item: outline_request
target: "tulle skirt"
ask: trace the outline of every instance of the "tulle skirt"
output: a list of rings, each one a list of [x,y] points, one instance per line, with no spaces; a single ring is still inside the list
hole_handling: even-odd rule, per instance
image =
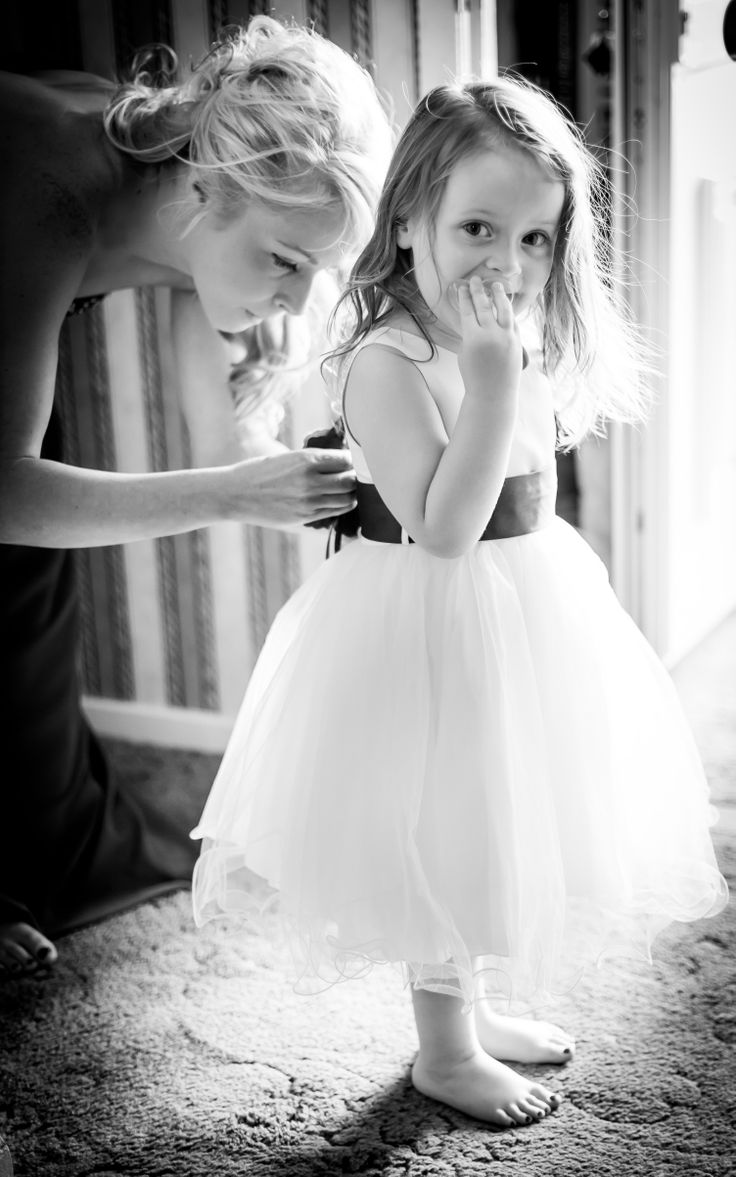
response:
[[[205,839],[193,882],[195,919],[200,923],[217,915],[275,910],[294,952],[296,989],[308,992],[363,974],[376,962],[395,962],[412,985],[461,996],[466,1007],[481,994],[537,1003],[572,986],[584,967],[610,952],[648,956],[652,937],[669,922],[713,915],[726,904],[726,885],[717,868],[708,831],[714,819],[699,758],[667,673],[611,591],[604,566],[572,528],[557,518],[552,525],[529,535],[478,544],[460,559],[440,560],[416,545],[381,544],[359,539],[323,565],[280,611],[268,635],[199,825],[191,836]]]

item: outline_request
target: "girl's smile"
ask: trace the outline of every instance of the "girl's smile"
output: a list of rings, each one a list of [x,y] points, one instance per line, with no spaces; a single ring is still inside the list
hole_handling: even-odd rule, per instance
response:
[[[433,227],[415,216],[397,231],[397,243],[403,248],[412,248],[415,281],[424,300],[444,329],[460,334],[456,288],[477,273],[485,283],[500,282],[511,301],[516,315],[533,305],[550,276],[564,197],[564,185],[550,176],[525,150],[498,145],[461,160],[449,176]]]

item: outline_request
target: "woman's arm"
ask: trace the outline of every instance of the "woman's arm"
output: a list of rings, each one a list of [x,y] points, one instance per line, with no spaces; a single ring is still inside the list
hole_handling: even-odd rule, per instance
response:
[[[421,374],[421,366],[380,345],[367,346],[354,360],[346,390],[346,415],[350,430],[361,445],[376,485],[387,506],[415,541],[437,556],[453,559],[468,550],[479,539],[493,511],[506,474],[516,418],[521,349],[508,299],[496,297],[498,322],[479,292],[461,295],[463,345],[459,360],[466,391],[452,436],[449,440],[437,407]]]
[[[69,187],[39,175],[34,195],[22,201],[5,192],[2,213],[3,272],[0,278],[0,542],[55,547],[95,546],[182,532],[220,520],[235,519],[277,527],[329,517],[354,506],[354,480],[347,455],[329,452],[278,452],[270,456],[235,462],[235,447],[231,455],[212,453],[205,469],[156,474],[117,474],[77,468],[41,459],[41,445],[52,407],[58,355],[58,336],[67,309],[79,288],[95,233],[86,209]]]
[[[97,546],[184,532],[223,520],[238,520],[269,526],[283,526],[325,518],[354,506],[354,479],[348,457],[338,452],[310,450],[284,453],[245,461],[235,465],[149,474],[120,474],[89,470],[29,457],[6,459],[0,463],[0,542],[59,548]]]
[[[56,363],[56,347],[45,328],[42,314],[36,311],[28,318],[35,321],[35,331],[15,323],[20,346],[1,346],[8,388],[4,388],[0,424],[0,542],[53,547],[95,546],[182,532],[222,520],[236,519],[271,526],[284,526],[328,517],[354,506],[354,478],[347,455],[325,451],[278,452],[269,456],[197,469],[150,474],[110,473],[69,466],[40,458],[41,445],[50,410]],[[7,394],[23,388],[24,396]]]

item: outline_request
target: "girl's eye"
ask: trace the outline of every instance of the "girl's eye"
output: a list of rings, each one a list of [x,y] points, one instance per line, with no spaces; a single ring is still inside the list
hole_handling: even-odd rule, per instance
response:
[[[529,244],[535,247],[539,247],[548,244],[549,238],[547,234],[541,231],[534,231],[526,235],[526,239]]]
[[[275,253],[272,253],[272,259],[274,263],[278,268],[294,273],[298,272],[298,263],[295,263],[284,257]]]
[[[490,237],[491,233],[489,226],[488,226],[482,222],[474,221],[465,223],[462,227],[469,236],[474,237]]]

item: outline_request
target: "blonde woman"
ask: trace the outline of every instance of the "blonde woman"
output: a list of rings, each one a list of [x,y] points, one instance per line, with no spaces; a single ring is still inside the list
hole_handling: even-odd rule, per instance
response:
[[[99,748],[81,716],[75,667],[76,613],[69,549],[163,536],[233,519],[275,527],[324,519],[354,506],[354,478],[347,456],[320,450],[289,452],[276,442],[256,408],[236,444],[228,376],[233,358],[227,340],[249,331],[253,335],[305,310],[316,274],[343,265],[366,241],[391,144],[387,121],[368,75],[348,55],[313,33],[260,16],[217,46],[185,82],[175,83],[173,54],[155,75],[143,62],[129,83],[116,87],[86,75],[60,75],[45,81],[4,74],[0,89],[6,169],[2,192],[2,382],[0,440],[0,627],[4,685],[3,851],[0,860],[0,968],[15,974],[55,962],[57,950],[49,937],[90,913],[114,911],[133,899],[189,877],[192,858],[186,840],[156,839],[142,814],[114,789]],[[63,464],[59,426],[53,407],[59,333],[66,315],[111,291],[143,284],[172,287],[173,330],[182,380],[182,399],[198,468],[151,474],[110,473]],[[190,395],[206,379],[210,385],[206,400]]]

